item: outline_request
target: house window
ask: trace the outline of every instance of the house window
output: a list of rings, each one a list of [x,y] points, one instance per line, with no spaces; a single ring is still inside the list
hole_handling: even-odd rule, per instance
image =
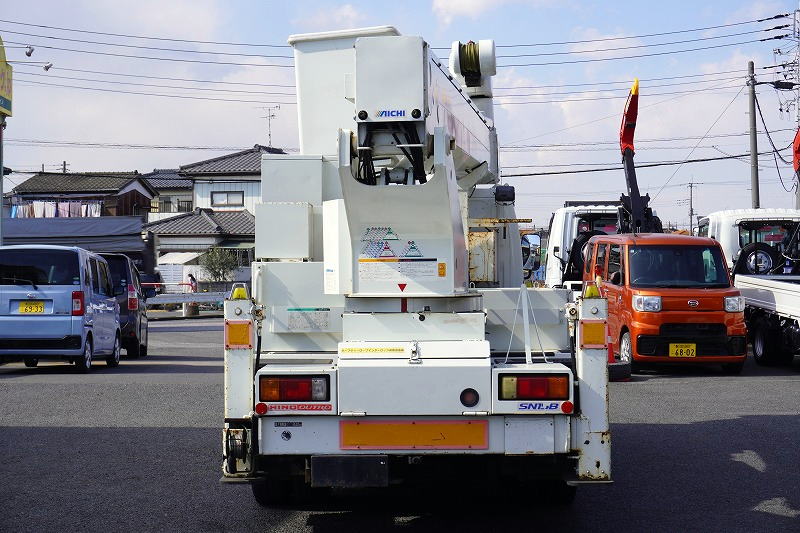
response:
[[[211,192],[211,203],[212,207],[221,207],[244,206],[244,191],[229,191],[227,192]]]

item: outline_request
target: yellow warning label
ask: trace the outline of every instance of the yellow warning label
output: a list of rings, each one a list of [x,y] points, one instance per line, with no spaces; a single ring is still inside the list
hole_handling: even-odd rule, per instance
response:
[[[445,277],[446,275],[446,264],[445,262],[442,262],[438,263],[438,276],[441,277]]]
[[[405,348],[401,347],[345,347],[340,350],[340,353],[405,353]]]

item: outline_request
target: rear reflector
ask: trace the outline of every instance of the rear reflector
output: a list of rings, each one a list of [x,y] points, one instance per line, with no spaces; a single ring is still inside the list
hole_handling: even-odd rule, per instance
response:
[[[85,312],[85,308],[84,291],[72,291],[72,307],[71,316],[83,316]]]
[[[272,402],[293,401],[329,401],[329,376],[261,376],[259,383],[259,400]]]
[[[127,306],[128,310],[137,310],[139,307],[139,302],[134,285],[129,284],[127,288]]]
[[[499,394],[499,400],[569,400],[569,376],[564,374],[502,374],[498,377],[500,381]]]

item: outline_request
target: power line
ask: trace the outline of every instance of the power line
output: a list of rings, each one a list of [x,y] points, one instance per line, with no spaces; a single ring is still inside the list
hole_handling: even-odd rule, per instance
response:
[[[241,103],[278,104],[295,105],[295,102],[281,101],[268,101],[237,99],[221,98],[198,96],[153,93],[93,87],[86,87],[27,80],[20,80],[19,83],[40,85],[45,86],[86,90],[113,93],[160,97],[182,99],[230,102]]]
[[[43,35],[20,32],[0,28],[0,31],[12,34],[55,40],[107,46],[114,46],[118,47],[139,49],[186,53],[205,54],[229,56],[272,58],[293,59],[292,55],[272,55],[208,51],[185,49],[180,49],[159,47],[138,45],[119,43],[113,43],[53,36],[49,35]]]
[[[590,43],[645,38],[654,37],[711,30],[738,26],[789,17],[792,13],[785,13],[765,18],[711,26],[696,28],[630,36],[610,37],[592,39],[552,42],[547,42],[501,45],[495,45],[499,48],[524,47],[547,46]],[[442,50],[447,48],[438,48]]]
[[[743,45],[782,39],[791,36],[790,34],[784,34],[760,39],[700,47],[677,50],[622,56],[607,58],[595,58],[571,60],[530,63],[522,63],[497,65],[498,68],[519,67],[560,65],[589,63],[649,57],[678,54],[726,47]]]
[[[495,98],[504,98],[534,96],[548,96],[554,94],[573,94],[602,93],[616,91],[623,91],[628,92],[630,88],[630,83],[628,86],[620,87],[612,87],[601,89],[586,89],[575,91],[557,91],[533,93],[511,94],[501,94],[495,95]],[[662,87],[673,87],[678,86],[703,84],[721,81],[730,81],[734,80],[745,79],[745,76],[737,76],[733,77],[728,77],[671,83],[647,85],[647,88]]]
[[[152,56],[143,56],[131,54],[125,54],[110,52],[104,52],[92,50],[85,50],[70,48],[59,47],[48,45],[6,41],[11,44],[29,44],[35,47],[46,49],[71,52],[106,56],[148,60],[172,62],[207,64],[235,66],[269,67],[278,68],[294,68],[294,65],[267,63],[245,63],[178,58],[172,58]]]
[[[289,45],[266,44],[258,43],[242,43],[218,41],[209,41],[147,36],[117,33],[95,31],[83,29],[78,29],[55,26],[27,23],[16,21],[0,19],[0,22],[11,24],[57,30],[90,34],[139,39],[163,41],[180,42],[202,44],[227,45],[234,46],[262,47],[279,48],[289,48]]]
[[[558,147],[580,147],[588,145],[610,145],[619,146],[619,141],[584,140],[579,142],[521,145],[501,145],[500,149],[527,148]],[[646,139],[636,139],[636,144],[658,142],[684,141],[702,139],[702,136],[682,136],[680,137],[666,137]],[[710,135],[706,135],[705,138],[722,138],[748,136],[750,132],[730,132]],[[796,131],[792,128],[782,128],[784,129],[774,130],[772,133]],[[760,131],[759,134],[763,135],[764,131]]]
[[[520,54],[498,55],[497,58],[541,57],[550,56],[569,55],[587,53],[599,53],[613,51],[636,49],[647,48],[661,46],[666,46],[719,39],[755,34],[767,31],[771,31],[789,28],[790,24],[773,27],[723,35],[704,37],[659,43],[651,43],[638,45],[582,50],[575,50],[551,52],[527,53]]]
[[[756,94],[754,94],[755,98],[755,102],[757,107],[758,113],[765,131],[767,137],[770,143],[773,148],[773,150],[777,150],[769,132],[767,128],[766,124],[760,105],[758,98]],[[785,164],[793,164],[793,163],[785,159],[780,153],[779,156]]]
[[[724,115],[746,87],[742,86],[739,91],[723,109],[706,131],[701,139],[697,141],[695,148],[692,149],[687,156],[687,160],[690,157],[700,143],[705,137]],[[678,166],[658,191],[653,198],[653,203],[657,199],[663,189],[672,179],[680,169],[682,165],[678,165]]]
[[[516,44],[502,44],[496,46],[499,48],[529,47],[574,44],[579,44],[664,36],[727,28],[768,21],[787,17],[792,14],[786,13],[769,17],[725,24],[639,35],[555,42],[524,43]],[[79,33],[148,40],[190,43],[248,47],[290,48],[289,45],[281,44],[252,43],[198,40],[149,36],[98,31],[29,23],[4,19],[0,19],[4,23],[24,26]],[[449,50],[449,47],[436,47],[433,49]]]
[[[76,72],[88,74],[106,75],[124,77],[129,77],[145,79],[152,79],[174,81],[183,81],[187,82],[250,86],[265,87],[273,87],[294,88],[295,84],[273,84],[246,82],[239,82],[215,80],[207,80],[188,78],[182,78],[136,74],[122,73],[81,69],[69,68],[59,66],[55,66],[50,69],[54,71],[59,70],[71,72]],[[31,67],[31,65],[21,64],[18,67]]]
[[[112,143],[80,141],[59,141],[35,139],[17,139],[11,138],[4,141],[10,144],[21,145],[38,145],[64,147],[105,148],[126,149],[147,149],[170,150],[202,150],[225,151],[238,151],[247,150],[248,148],[229,146],[177,145],[143,144],[127,143]]]
[[[507,174],[502,174],[502,178],[519,177],[529,177],[553,175],[575,174],[597,172],[616,171],[623,170],[623,166],[614,166],[612,167],[603,167],[584,169],[561,171],[551,171],[527,173]],[[693,159],[688,159],[681,161],[654,162],[637,164],[637,168],[649,168],[654,167],[669,166],[725,160],[748,156],[750,154],[745,153],[731,156],[724,156]],[[773,152],[762,152],[758,155],[765,155]],[[665,184],[662,188],[666,187]]]
[[[128,85],[148,87],[179,89],[201,91],[206,91],[230,93],[257,94],[281,96],[296,96],[295,92],[280,92],[260,91],[236,89],[222,89],[202,87],[177,86],[173,85],[153,84],[99,79],[68,76],[61,76],[49,73],[37,73],[19,72],[14,76],[31,76],[80,81],[103,83],[121,85]]]
[[[627,95],[621,95],[617,96],[599,96],[588,98],[582,98],[578,99],[574,98],[569,99],[549,100],[506,101],[496,102],[499,105],[514,105],[537,104],[557,103],[568,102],[594,102],[600,100],[610,100],[627,98]],[[648,96],[656,96],[682,94],[707,93],[709,88],[698,89],[682,91],[675,91],[656,93],[652,93]],[[734,88],[738,85],[730,85],[717,88],[720,89],[727,89]],[[715,89],[715,94],[720,94],[721,91]]]

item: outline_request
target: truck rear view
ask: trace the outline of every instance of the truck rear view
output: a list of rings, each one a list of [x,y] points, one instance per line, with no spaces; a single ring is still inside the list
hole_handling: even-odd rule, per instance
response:
[[[225,306],[225,424],[223,430],[223,480],[251,482],[255,498],[265,506],[301,497],[309,487],[384,487],[403,478],[451,472],[498,472],[530,482],[543,479],[554,482],[553,496],[569,502],[578,483],[610,482],[610,434],[608,430],[606,300],[571,300],[567,289],[525,289],[512,189],[499,186],[491,81],[495,71],[494,43],[486,41],[453,44],[448,67],[420,37],[401,36],[392,26],[291,36],[295,53],[301,154],[264,156],[262,164],[262,201],[256,208],[256,261],[252,266],[252,295],[236,290]]]

